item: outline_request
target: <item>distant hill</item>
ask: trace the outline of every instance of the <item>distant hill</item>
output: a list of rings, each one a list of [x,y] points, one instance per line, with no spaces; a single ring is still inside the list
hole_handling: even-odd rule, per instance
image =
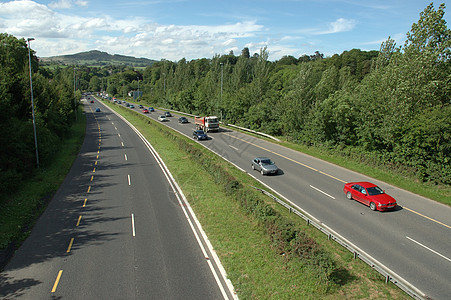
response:
[[[124,65],[136,67],[144,67],[152,65],[156,61],[151,59],[143,58],[137,58],[129,56],[120,55],[116,54],[112,55],[101,51],[95,50],[90,51],[69,55],[56,56],[48,57],[39,57],[41,65],[50,65],[54,64],[67,65],[88,65],[92,66],[115,65]]]

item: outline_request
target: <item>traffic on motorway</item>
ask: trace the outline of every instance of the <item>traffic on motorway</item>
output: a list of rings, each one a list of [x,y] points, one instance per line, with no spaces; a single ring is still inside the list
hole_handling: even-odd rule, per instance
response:
[[[373,211],[381,211],[392,210],[396,208],[397,204],[396,200],[392,197],[385,193],[385,191],[373,183],[367,182],[352,182],[344,184],[343,189],[347,199],[354,200],[367,206]],[[216,116],[197,117],[194,117],[195,123],[195,129],[193,129],[192,138],[198,141],[209,140],[208,132],[219,132],[219,122]],[[263,175],[279,175],[283,173],[271,159],[267,157],[255,157],[250,164],[252,170],[257,170]],[[104,100],[109,100],[116,104],[121,104],[131,109],[135,109],[135,105],[131,103],[100,95]],[[168,122],[172,116],[171,112],[166,110],[156,118],[161,122]],[[140,103],[138,107],[144,115],[156,110],[152,107],[146,108]],[[180,116],[177,121],[181,124],[186,124],[190,121],[184,116]]]
[[[172,111],[178,117],[168,117],[164,114],[167,110],[154,109],[154,113],[145,114],[151,118],[157,120],[164,115],[166,125],[188,137],[196,139],[195,130],[203,130],[209,139],[198,140],[204,146],[249,174],[274,191],[286,201],[310,215],[336,232],[377,261],[387,269],[421,291],[420,295],[441,299],[446,295],[451,294],[451,263],[450,208],[369,177],[331,164],[273,143],[266,141],[226,128],[220,128],[215,116],[196,117],[183,113]],[[270,174],[261,166],[266,159],[270,160],[278,170]],[[185,117],[189,123],[177,122],[180,116]]]

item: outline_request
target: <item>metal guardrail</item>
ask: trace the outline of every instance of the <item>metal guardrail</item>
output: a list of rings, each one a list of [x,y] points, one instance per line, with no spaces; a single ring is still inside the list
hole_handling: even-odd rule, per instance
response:
[[[290,212],[295,214],[305,220],[309,226],[311,225],[328,236],[328,239],[336,242],[348,250],[353,253],[354,259],[358,258],[385,277],[385,283],[391,282],[397,286],[413,298],[416,299],[426,300],[431,299],[422,292],[400,276],[375,259],[334,231],[323,224],[322,224],[306,213],[303,213],[293,207],[265,190],[256,187],[252,187],[271,198],[276,202],[288,209]],[[280,140],[264,133],[257,132],[253,130],[241,127],[231,124],[226,124],[226,125],[265,136],[280,142]],[[160,108],[161,109],[178,113],[194,117],[196,115],[189,114],[175,110]]]
[[[261,188],[253,187],[255,189],[261,192],[271,198],[275,201],[306,221],[308,225],[312,225],[313,226],[328,236],[328,239],[336,242],[354,254],[354,259],[359,258],[370,266],[370,267],[378,272],[385,277],[385,283],[391,282],[397,286],[413,298],[424,300],[431,299],[407,281],[397,274],[353,244],[323,224],[322,224],[306,214],[301,212],[290,205]]]

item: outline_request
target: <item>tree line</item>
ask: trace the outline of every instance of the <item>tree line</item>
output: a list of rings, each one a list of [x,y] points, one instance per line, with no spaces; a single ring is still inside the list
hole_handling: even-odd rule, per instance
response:
[[[15,191],[16,187],[22,184],[23,180],[32,175],[37,166],[32,115],[29,69],[29,55],[27,41],[5,33],[0,33],[0,126],[1,130],[0,139],[0,195],[4,196]],[[69,130],[75,118],[75,111],[81,95],[79,91],[74,94],[73,68],[58,69],[53,72],[40,67],[35,53],[31,49],[30,53],[31,59],[32,81],[39,160],[40,166],[44,168],[49,163],[53,156],[60,148],[62,139],[68,136]]]
[[[266,48],[251,56],[247,47],[239,54],[217,55],[210,59],[205,58],[188,61],[182,59],[177,62],[162,60],[140,72],[129,69],[111,74],[104,89],[111,95],[122,96],[125,90],[136,89],[139,80],[140,89],[144,92],[142,100],[152,104],[199,115],[217,115],[224,121],[286,138],[294,142],[313,146],[326,147],[342,154],[378,167],[382,165],[410,176],[415,175],[418,180],[450,185],[451,181],[450,156],[451,115],[450,100],[450,32],[444,19],[444,3],[435,10],[432,3],[421,12],[419,21],[413,24],[403,46],[397,46],[390,37],[382,44],[379,51],[363,51],[355,49],[324,58],[321,53],[299,57],[286,56],[277,61],[268,61],[268,53]]]
[[[390,37],[382,44],[379,51],[363,51],[355,49],[328,57],[318,52],[300,57],[285,56],[276,61],[268,61],[269,54],[266,47],[251,55],[249,48],[244,48],[238,56],[233,53],[188,61],[184,58],[176,62],[162,60],[146,68],[136,69],[124,66],[42,68],[34,54],[32,61],[34,92],[37,118],[39,151],[44,165],[59,146],[58,141],[67,133],[74,118],[74,83],[77,90],[77,101],[81,95],[79,91],[104,91],[111,96],[126,97],[129,91],[138,89],[144,93],[140,100],[150,104],[198,115],[217,115],[224,121],[285,138],[290,141],[315,147],[324,147],[342,155],[354,158],[376,167],[384,166],[428,182],[447,185],[451,184],[450,152],[451,148],[450,67],[450,32],[444,19],[444,3],[435,9],[432,3],[421,12],[418,22],[413,24],[403,46],[397,46]],[[34,149],[28,71],[27,42],[2,33],[0,48],[0,108],[3,146],[0,151],[0,161],[2,188],[7,189],[8,184],[34,168]]]

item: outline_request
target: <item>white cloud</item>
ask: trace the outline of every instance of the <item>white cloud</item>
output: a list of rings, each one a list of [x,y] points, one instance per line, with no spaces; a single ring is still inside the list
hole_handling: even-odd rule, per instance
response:
[[[71,0],[57,0],[59,1],[50,2],[48,6],[53,9],[67,9],[71,8],[75,5],[76,6],[86,6],[88,5],[88,1],[78,0],[75,1]]]
[[[354,29],[357,23],[356,21],[351,19],[340,18],[335,21],[328,24],[328,29],[310,29],[300,30],[301,33],[315,35],[322,35],[331,34],[350,31]]]

